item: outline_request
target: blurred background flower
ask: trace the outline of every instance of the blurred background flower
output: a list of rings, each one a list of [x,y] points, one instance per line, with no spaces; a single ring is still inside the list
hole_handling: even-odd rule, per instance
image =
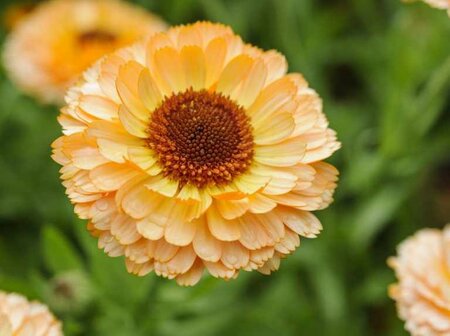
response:
[[[443,231],[435,229],[425,229],[421,230],[400,244],[397,257],[393,257],[388,260],[389,265],[395,270],[399,282],[389,288],[390,296],[396,301],[400,317],[406,322],[406,329],[414,336],[429,335],[442,336],[450,334],[450,227],[446,227]]]
[[[385,289],[395,281],[394,272],[386,266],[386,259],[395,254],[396,245],[422,227],[440,227],[449,221],[450,170],[449,49],[450,21],[446,13],[420,3],[408,4],[390,0],[171,0],[159,1],[141,0],[132,2],[147,8],[174,25],[204,19],[226,23],[245,40],[266,49],[277,49],[288,58],[290,72],[302,72],[323,100],[325,113],[343,145],[330,160],[342,173],[333,205],[317,214],[324,227],[319,239],[302,241],[301,248],[284,261],[281,269],[267,278],[256,272],[243,272],[237,279],[227,283],[207,276],[193,288],[180,288],[176,283],[151,275],[139,278],[124,271],[123,260],[106,257],[76,217],[57,176],[60,166],[49,159],[51,142],[62,133],[55,119],[60,112],[55,108],[41,105],[23,95],[8,79],[3,69],[0,75],[0,288],[46,302],[47,289],[55,277],[73,270],[82,270],[87,276],[95,294],[84,311],[59,313],[66,335],[173,335],[181,332],[185,335],[283,335],[403,336],[407,334]],[[1,11],[20,1],[1,1]],[[0,32],[3,40],[6,34],[5,28]]]
[[[75,82],[80,73],[100,57],[105,54],[165,28],[165,23],[158,17],[140,8],[119,0],[54,0],[38,4],[36,8],[31,7],[31,13],[26,14],[26,8],[16,4],[8,13],[11,17],[9,25],[14,27],[5,46],[4,57],[5,65],[11,78],[20,89],[47,103],[62,103],[66,88]]]
[[[5,336],[19,335],[34,336],[63,336],[60,322],[56,320],[46,306],[38,302],[30,302],[20,294],[0,292],[0,335]]]

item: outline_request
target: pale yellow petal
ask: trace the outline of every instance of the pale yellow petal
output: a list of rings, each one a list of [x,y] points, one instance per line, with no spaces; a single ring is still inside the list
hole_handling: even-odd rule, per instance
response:
[[[131,134],[139,138],[145,139],[148,138],[148,123],[141,120],[136,117],[125,105],[121,105],[119,109],[119,118],[124,128]]]
[[[296,91],[295,84],[289,79],[284,77],[267,86],[260,94],[254,102],[248,109],[247,112],[252,118],[252,124],[256,127],[266,122],[270,123],[270,119],[275,112],[282,108],[284,104],[288,103],[294,99]]]
[[[143,141],[129,134],[121,125],[104,121],[97,121],[90,124],[87,134],[97,139],[97,143],[101,154],[110,160],[119,163],[124,163],[128,157],[128,148],[131,146],[141,146]]]
[[[112,101],[104,97],[92,95],[85,95],[80,98],[79,107],[85,112],[99,119],[108,120],[112,120],[118,117],[118,105]]]
[[[258,145],[266,145],[275,144],[287,139],[293,132],[295,128],[295,122],[294,118],[291,113],[278,113],[271,118],[269,122],[261,124],[257,127],[256,126],[253,133],[254,135],[254,143]]]
[[[280,143],[272,145],[262,146],[256,146],[255,149],[254,160],[262,164],[277,167],[287,167],[292,166],[301,161],[305,154],[306,149],[306,145],[297,138],[291,138]]]
[[[151,175],[156,175],[161,171],[155,167],[158,159],[155,153],[149,148],[145,146],[140,146],[138,147],[128,147],[128,156],[129,160],[145,171]]]

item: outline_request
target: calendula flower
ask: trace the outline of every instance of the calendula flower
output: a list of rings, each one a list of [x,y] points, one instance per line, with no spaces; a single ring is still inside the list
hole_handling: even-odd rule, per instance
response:
[[[0,336],[7,336],[17,335],[30,336],[63,336],[61,325],[51,313],[46,306],[38,302],[31,302],[19,294],[0,292]]]
[[[155,16],[130,4],[116,0],[53,0],[42,4],[20,22],[11,34],[6,43],[4,57],[5,65],[12,79],[21,89],[47,103],[62,103],[65,91],[77,78],[90,65],[103,55],[125,46],[153,33],[165,29],[165,23]]]
[[[423,229],[399,245],[397,257],[388,259],[388,263],[395,271],[399,282],[389,288],[389,294],[396,302],[399,315],[406,323],[405,328],[414,336],[441,336],[450,335],[450,226],[441,231],[436,229]]]
[[[177,280],[181,285],[193,285],[199,280],[205,267],[213,276],[226,279],[235,278],[240,270],[258,270],[266,274],[279,267],[280,258],[294,251],[299,244],[299,236],[314,237],[321,231],[321,224],[310,211],[323,209],[331,203],[338,172],[333,166],[322,161],[340,147],[322,111],[321,100],[299,73],[286,75],[287,64],[284,57],[275,51],[266,52],[246,44],[226,26],[209,23],[197,23],[192,25],[176,27],[155,35],[146,43],[140,43],[107,56],[84,74],[84,80],[69,91],[59,119],[65,135],[53,142],[53,158],[64,166],[61,170],[63,183],[79,217],[89,220],[88,228],[99,240],[99,245],[111,256],[125,255],[128,271],[142,276],[153,270],[159,275]]]

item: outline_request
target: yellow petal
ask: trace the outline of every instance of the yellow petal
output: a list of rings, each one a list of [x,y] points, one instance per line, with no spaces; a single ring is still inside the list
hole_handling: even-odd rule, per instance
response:
[[[163,101],[163,97],[157,84],[151,75],[149,70],[145,68],[141,73],[138,80],[138,90],[139,96],[142,101],[142,103],[148,111],[153,111]]]
[[[271,178],[267,176],[257,175],[252,169],[250,171],[234,179],[234,183],[242,193],[250,195],[265,187]]]
[[[154,70],[155,79],[159,85],[160,89],[165,95],[170,96],[174,93],[182,91],[187,88],[182,64],[178,53],[174,48],[166,47],[155,51],[154,58],[156,68]]]
[[[123,104],[126,106],[128,111],[136,118],[143,122],[148,123],[149,119],[150,111],[146,109],[142,101],[138,92],[138,87],[139,79],[144,67],[135,61],[130,61],[120,67],[119,74],[116,83],[116,88]]]
[[[201,34],[195,26],[185,27],[187,26],[182,26],[178,29],[177,34],[177,46],[179,50],[181,50],[186,46],[202,46],[203,42],[202,36]]]
[[[244,80],[243,79],[242,85],[231,97],[236,100],[239,104],[245,108],[248,108],[255,100],[264,86],[267,75],[267,69],[264,63],[261,59],[256,59]]]
[[[148,147],[143,146],[141,147],[128,147],[128,154],[129,160],[145,171],[151,175],[156,175],[149,173],[154,172],[154,167],[158,160],[155,153]],[[159,173],[159,171],[156,172]]]
[[[204,88],[205,86],[206,70],[205,57],[201,48],[197,46],[192,46],[188,45],[190,46],[185,46],[181,49],[180,56],[185,75],[187,87],[191,87],[195,90],[199,90]]]
[[[253,64],[253,59],[246,55],[243,54],[236,57],[229,62],[225,67],[219,78],[216,91],[220,92],[226,96],[231,95],[233,92],[247,75]]]
[[[222,241],[234,241],[240,238],[240,232],[238,222],[234,220],[227,220],[223,218],[214,205],[209,207],[206,213],[206,216],[208,227],[213,236]]]
[[[160,175],[149,178],[145,185],[147,188],[151,190],[161,194],[168,197],[173,197],[177,193],[179,184],[179,181],[172,180],[161,175]]]
[[[216,83],[222,71],[227,51],[227,46],[226,41],[222,38],[216,38],[210,41],[205,51],[206,72],[205,87],[209,88],[212,84]]]

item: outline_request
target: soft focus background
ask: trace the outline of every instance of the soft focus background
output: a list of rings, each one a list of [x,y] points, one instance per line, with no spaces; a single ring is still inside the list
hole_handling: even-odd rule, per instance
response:
[[[155,12],[172,24],[187,23],[202,19],[222,22],[230,25],[249,42],[267,49],[276,48],[287,56],[291,71],[301,71],[324,100],[324,110],[344,147],[330,160],[340,169],[341,178],[334,202],[328,209],[317,213],[324,226],[324,232],[315,240],[304,239],[298,251],[282,262],[280,270],[270,276],[243,272],[236,281],[226,282],[206,276],[195,288],[183,288],[152,274],[140,279],[126,273],[123,260],[106,257],[86,231],[84,222],[77,220],[60,183],[57,164],[50,159],[50,144],[60,133],[56,108],[42,105],[23,95],[9,82],[2,68],[0,78],[0,289],[19,292],[47,303],[63,322],[66,335],[134,336],[147,335],[287,335],[405,335],[402,322],[397,318],[394,304],[387,296],[387,285],[395,281],[393,273],[386,265],[386,257],[395,254],[395,245],[421,227],[443,227],[450,219],[450,21],[446,13],[420,3],[406,4],[393,0],[179,0],[149,1],[141,0],[135,2]],[[1,1],[1,14],[5,12],[9,1]],[[1,39],[8,33],[2,26]]]

